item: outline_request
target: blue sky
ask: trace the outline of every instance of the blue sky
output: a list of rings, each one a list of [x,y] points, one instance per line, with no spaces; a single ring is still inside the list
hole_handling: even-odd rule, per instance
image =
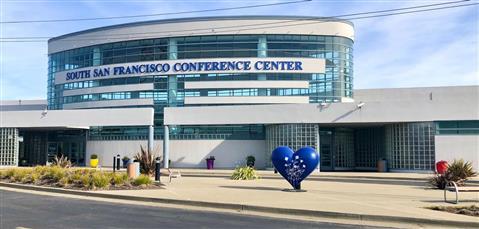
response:
[[[386,87],[410,87],[460,85],[479,85],[478,65],[479,7],[473,6],[421,13],[357,20],[353,20],[356,32],[354,49],[354,89]],[[122,1],[118,0],[76,0],[1,0],[1,21],[76,18],[100,17],[185,11],[273,3],[282,1],[226,0],[177,0]],[[418,1],[412,0],[392,1],[359,0],[355,1],[335,0],[315,0],[305,3],[250,9],[168,16],[131,19],[54,23],[14,24],[1,24],[0,37],[52,37],[68,33],[91,28],[135,21],[183,17],[231,15],[281,15],[328,16],[428,4],[448,1]],[[30,99],[46,97],[47,62],[47,42],[26,43],[13,43],[1,42],[1,51],[0,70],[1,84],[0,99]]]

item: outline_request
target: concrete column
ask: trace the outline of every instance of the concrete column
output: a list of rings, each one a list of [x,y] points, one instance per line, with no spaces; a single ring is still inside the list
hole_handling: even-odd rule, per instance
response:
[[[176,107],[177,105],[177,96],[178,82],[177,75],[169,75],[168,78],[168,94],[167,92],[168,100],[168,106],[171,107]],[[178,59],[178,51],[177,40],[175,39],[169,39],[168,42],[168,59],[170,60],[174,60]]]
[[[149,126],[148,135],[148,149],[150,152],[154,150],[154,128],[151,124],[151,126]]]
[[[258,42],[257,49],[258,49],[257,53],[257,57],[262,58],[268,57],[267,56],[267,41],[266,36],[260,36],[258,40]],[[258,96],[266,96],[267,94],[267,89],[258,89]],[[265,80],[267,79],[266,74],[258,74],[257,76],[257,80]]]
[[[260,36],[258,40],[258,42],[257,49],[258,49],[257,53],[257,57],[261,57],[262,58],[267,57],[267,40],[266,36]]]
[[[93,66],[98,66],[102,64],[102,57],[101,52],[99,48],[94,48],[93,51],[93,57],[92,62],[93,60]]]
[[[164,168],[169,168],[169,162],[168,164],[169,158],[169,128],[166,124],[164,127],[163,150],[163,154]]]

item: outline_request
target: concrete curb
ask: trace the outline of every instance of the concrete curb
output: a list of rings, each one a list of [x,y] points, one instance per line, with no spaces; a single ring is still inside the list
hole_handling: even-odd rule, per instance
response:
[[[0,182],[0,187],[7,187],[11,188],[55,193],[104,198],[126,200],[133,201],[150,202],[179,205],[186,205],[198,207],[205,207],[238,211],[253,211],[267,213],[294,215],[308,217],[315,217],[335,219],[343,219],[365,221],[402,223],[440,226],[463,227],[479,228],[479,222],[474,222],[447,220],[438,220],[423,218],[373,215],[346,213],[297,209],[278,208],[240,204],[222,203],[218,203],[199,201],[159,198],[143,197],[122,195],[118,195],[72,190],[58,188],[9,183]]]
[[[426,182],[427,180],[428,179],[419,178],[415,178],[393,177],[385,177],[363,176],[334,176],[328,175],[324,176],[318,175],[311,175],[306,179],[315,180],[332,178],[355,179],[360,179],[383,180],[387,180],[408,181],[412,181],[414,182],[419,181],[423,182],[422,181]],[[190,173],[182,172],[181,175],[187,177],[215,177],[220,178],[227,177],[231,177],[231,174],[221,173]],[[275,174],[267,175],[263,175],[259,174],[262,179],[285,179],[278,175],[273,175]]]

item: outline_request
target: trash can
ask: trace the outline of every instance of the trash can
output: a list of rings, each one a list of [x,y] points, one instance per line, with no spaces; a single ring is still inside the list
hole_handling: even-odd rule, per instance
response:
[[[214,160],[215,160],[214,156],[210,156],[209,158],[206,158],[207,169],[210,170],[214,169]]]
[[[383,158],[381,159],[377,162],[377,171],[380,172],[386,172],[388,171],[387,166],[387,160]]]
[[[443,175],[447,170],[448,166],[448,162],[443,160],[436,162],[436,172],[439,174]]]

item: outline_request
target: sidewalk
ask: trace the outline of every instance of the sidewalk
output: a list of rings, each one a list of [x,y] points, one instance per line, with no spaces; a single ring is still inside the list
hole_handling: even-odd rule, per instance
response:
[[[258,171],[263,179],[248,181],[229,180],[232,170],[215,170],[181,169],[182,178],[173,179],[172,183],[168,183],[168,177],[162,176],[163,189],[99,191],[79,191],[30,186],[31,188],[20,185],[4,185],[0,186],[22,186],[26,189],[76,195],[94,198],[109,198],[116,202],[123,200],[146,204],[161,204],[169,206],[175,205],[182,208],[189,208],[199,210],[207,210],[233,212],[284,218],[331,221],[356,224],[370,224],[388,226],[411,227],[468,227],[479,228],[479,218],[425,209],[427,207],[440,205],[449,206],[458,206],[443,202],[443,190],[430,189],[427,185],[426,180],[432,174],[402,173],[344,172],[319,173],[316,171],[306,180],[302,182],[302,188],[308,192],[285,192],[281,190],[292,188],[279,174],[275,174],[271,171]],[[460,193],[460,205],[470,205],[479,203],[479,193]],[[470,183],[474,185],[479,185],[479,180],[476,176]],[[453,197],[454,193],[448,193],[449,197]]]
[[[432,175],[431,173],[400,173],[390,172],[386,173],[370,172],[322,172],[314,171],[308,178],[330,177],[353,178],[361,178],[382,179],[417,180],[422,180],[426,179]],[[183,174],[190,176],[231,176],[234,170],[222,169],[216,169],[212,170],[202,169],[182,169],[172,169],[175,170],[179,170]],[[275,174],[273,170],[257,170],[257,172],[261,177],[268,178],[276,178],[281,176],[279,174]]]
[[[231,170],[216,170],[210,171],[186,170],[181,170],[183,177],[166,184],[168,177],[161,177],[166,189],[156,190],[142,190],[100,191],[98,192],[114,195],[122,195],[152,198],[162,198],[166,199],[200,201],[214,203],[239,204],[275,208],[300,209],[306,210],[381,216],[388,216],[418,218],[436,220],[446,220],[472,222],[479,223],[479,219],[475,217],[454,214],[424,209],[424,207],[438,205],[450,205],[443,202],[443,191],[426,188],[425,179],[431,174],[399,174],[367,173],[368,177],[361,173],[321,173],[321,175],[312,175],[312,178],[317,178],[321,180],[311,179],[302,182],[302,188],[308,192],[295,193],[285,192],[281,190],[291,188],[287,182],[271,171],[260,171],[261,175],[279,179],[263,179],[251,181],[240,181],[230,180],[227,175],[231,174]],[[479,200],[479,193],[461,193],[460,198],[464,205],[477,204]],[[189,177],[188,174],[207,174],[202,177],[198,176]],[[406,179],[401,181],[394,180],[396,178]]]

